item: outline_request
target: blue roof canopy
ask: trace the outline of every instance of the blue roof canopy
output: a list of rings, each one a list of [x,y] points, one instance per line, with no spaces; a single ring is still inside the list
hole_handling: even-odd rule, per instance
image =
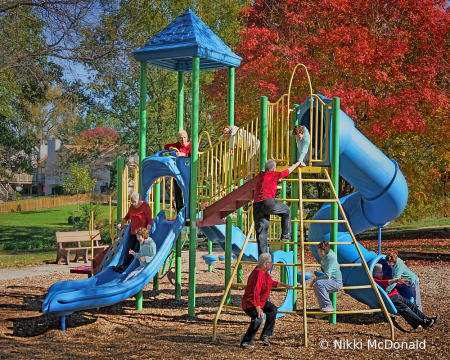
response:
[[[200,70],[213,70],[239,66],[242,58],[233,53],[229,47],[217,36],[189,9],[188,9],[150,40],[144,47],[133,52],[135,60],[140,62],[145,61],[150,64],[157,67],[173,71],[192,71],[192,57],[196,56],[200,57]]]

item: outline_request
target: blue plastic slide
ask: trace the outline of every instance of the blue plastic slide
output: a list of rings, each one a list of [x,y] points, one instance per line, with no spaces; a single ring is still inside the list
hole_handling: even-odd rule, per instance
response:
[[[164,211],[160,212],[154,220],[150,234],[157,246],[157,253],[148,266],[137,276],[127,281],[123,281],[129,273],[139,266],[139,262],[136,258],[123,274],[112,271],[111,267],[122,263],[125,255],[123,249],[127,249],[127,243],[130,236],[128,227],[122,235],[122,240],[119,248],[107,267],[94,277],[82,280],[58,282],[51,287],[43,306],[43,313],[57,315],[63,317],[77,311],[110,305],[114,304],[134,295],[147,285],[150,280],[155,276],[170,252],[177,237],[185,223],[188,206],[187,200],[185,206],[178,214],[174,221],[166,220]],[[170,176],[176,179],[184,195],[184,199],[189,199],[189,159],[176,157],[173,152],[163,151],[145,159],[142,164],[143,194],[147,194],[155,180],[164,176]]]
[[[339,161],[340,175],[358,191],[340,199],[354,234],[360,233],[370,228],[384,225],[399,216],[406,205],[408,196],[407,184],[396,162],[388,158],[355,128],[353,121],[343,111],[339,113]],[[364,267],[341,267],[344,286],[371,285]],[[378,299],[373,289],[346,290],[349,295],[373,308],[380,308]],[[325,240],[330,241],[330,225],[326,223],[312,223],[309,230],[309,241],[314,242]],[[338,263],[362,263],[354,245],[338,245]],[[373,251],[368,251],[360,245],[360,249],[371,271],[376,263],[382,263],[384,275],[391,275],[391,270],[384,259],[384,255],[376,255]],[[309,100],[298,107],[298,113],[303,114],[299,119],[301,124],[309,126]],[[352,240],[350,235],[344,223],[338,223],[338,242],[348,242]],[[330,204],[326,203],[314,216],[313,220],[330,219]],[[395,314],[396,310],[386,293],[379,288],[389,311]],[[310,246],[316,261],[321,262],[316,246]],[[326,103],[330,103],[331,99],[323,99]],[[406,293],[401,293],[406,297],[411,297]]]

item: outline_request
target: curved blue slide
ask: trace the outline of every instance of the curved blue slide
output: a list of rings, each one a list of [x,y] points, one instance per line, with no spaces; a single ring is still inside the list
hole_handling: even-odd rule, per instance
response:
[[[354,122],[340,109],[339,118],[339,163],[340,175],[358,191],[340,199],[352,230],[355,235],[373,227],[383,226],[400,215],[407,203],[408,191],[406,182],[396,162],[388,158],[354,127]],[[364,267],[360,266],[341,268],[344,286],[370,285],[370,281]],[[373,289],[345,290],[349,295],[372,308],[381,308],[378,299]],[[312,223],[309,230],[308,240],[314,242],[325,240],[330,241],[330,225],[326,223]],[[338,245],[338,263],[362,263],[354,245]],[[384,259],[385,255],[378,255],[371,251],[367,251],[363,246],[359,245],[362,253],[371,271],[376,263],[382,263],[384,275],[391,276],[391,269]],[[353,241],[344,223],[338,223],[338,242],[346,242]],[[312,219],[319,220],[330,219],[330,203],[325,203]],[[309,125],[309,100],[298,107],[299,113],[302,109],[305,114],[300,117],[300,124]],[[389,311],[394,314],[398,312],[384,291],[379,287],[380,292]],[[320,262],[317,246],[310,246],[315,259]],[[402,295],[410,299],[409,290],[404,286]],[[327,103],[331,103],[330,99],[322,98]]]
[[[185,222],[188,211],[189,187],[189,158],[177,158],[173,152],[163,150],[144,160],[142,164],[142,186],[143,194],[147,194],[155,180],[164,176],[175,177],[184,195],[185,200],[183,209],[179,213],[174,221],[166,220],[164,211],[160,212],[154,219],[150,234],[157,246],[157,253],[148,266],[137,276],[123,283],[127,275],[140,264],[136,258],[122,275],[113,271],[111,267],[122,263],[125,256],[124,252],[130,235],[129,225],[124,232],[119,249],[107,267],[94,277],[82,280],[59,282],[51,286],[43,305],[43,313],[57,315],[63,317],[77,311],[111,305],[124,300],[129,297],[134,295],[146,286],[156,274],[169,254]]]

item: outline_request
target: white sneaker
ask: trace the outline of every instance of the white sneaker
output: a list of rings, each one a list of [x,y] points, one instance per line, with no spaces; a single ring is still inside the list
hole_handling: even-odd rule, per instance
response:
[[[305,167],[306,165],[302,160],[300,164],[302,167]]]
[[[325,306],[327,307],[320,309],[324,312],[331,312],[335,311],[333,307],[334,306]]]

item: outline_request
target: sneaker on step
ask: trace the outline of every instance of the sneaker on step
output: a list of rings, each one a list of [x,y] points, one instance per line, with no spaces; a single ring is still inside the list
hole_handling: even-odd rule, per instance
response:
[[[331,312],[335,311],[333,306],[329,305],[331,306],[325,306],[327,307],[320,309],[324,312]]]
[[[288,241],[291,240],[291,236],[288,234],[286,235],[282,234],[281,237],[281,241],[286,240]]]

